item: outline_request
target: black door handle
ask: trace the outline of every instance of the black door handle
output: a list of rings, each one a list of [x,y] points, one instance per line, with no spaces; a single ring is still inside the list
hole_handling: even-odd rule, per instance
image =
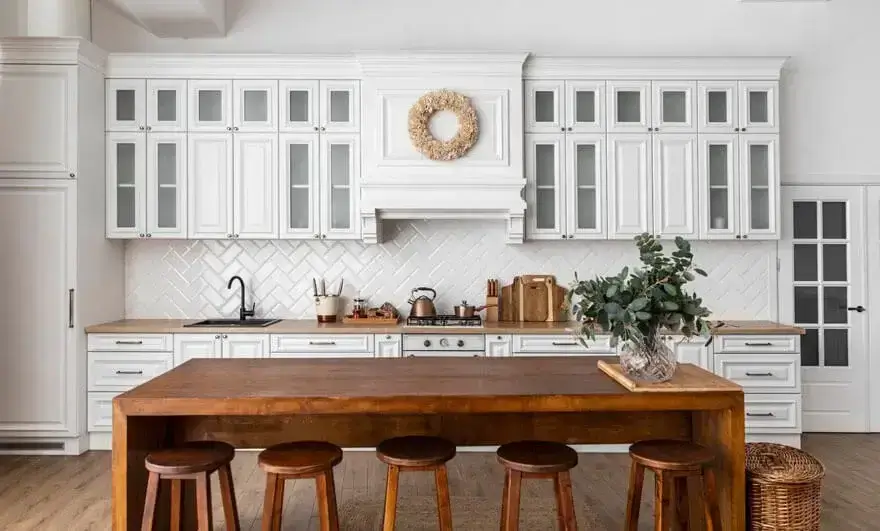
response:
[[[861,313],[867,310],[862,306],[861,305],[854,307],[848,307],[847,310],[850,311],[854,311],[860,313]]]

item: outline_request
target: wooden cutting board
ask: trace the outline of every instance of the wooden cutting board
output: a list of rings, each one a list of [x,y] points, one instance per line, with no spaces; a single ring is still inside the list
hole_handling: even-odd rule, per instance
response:
[[[554,283],[551,288],[550,295],[549,311],[550,313],[548,320],[552,322],[560,322],[564,320],[564,313],[563,309],[565,302],[566,288],[559,286]]]
[[[528,322],[547,322],[552,316],[550,306],[555,279],[550,275],[524,275],[520,277],[518,306],[519,310],[519,321]]]

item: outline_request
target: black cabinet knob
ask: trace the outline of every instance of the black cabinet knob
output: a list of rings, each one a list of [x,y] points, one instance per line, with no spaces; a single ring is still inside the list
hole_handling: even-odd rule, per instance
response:
[[[465,343],[463,340],[458,340],[457,345],[459,348],[464,347]]]
[[[425,340],[423,344],[424,344],[425,347],[430,347],[431,345],[431,341],[429,340]]]

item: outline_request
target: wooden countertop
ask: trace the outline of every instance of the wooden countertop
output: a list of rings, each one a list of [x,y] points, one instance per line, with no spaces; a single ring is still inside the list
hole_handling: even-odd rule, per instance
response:
[[[401,323],[393,326],[381,325],[353,325],[341,323],[321,324],[313,320],[283,320],[278,323],[265,327],[209,327],[188,328],[183,325],[198,321],[196,319],[128,319],[85,327],[87,333],[125,333],[129,334],[160,333],[188,333],[192,334],[207,333],[314,334],[354,334],[358,333],[377,334],[422,333],[493,334],[565,334],[570,332],[576,324],[571,322],[543,323],[500,322],[486,323],[481,327],[441,328],[433,327],[408,327]],[[724,326],[714,330],[714,335],[790,335],[803,334],[804,330],[797,327],[761,320],[735,320],[725,322]]]
[[[684,385],[681,391],[656,394],[631,392],[600,371],[594,361],[586,362],[581,358],[533,358],[457,358],[349,359],[194,359],[115,398],[114,405],[127,415],[272,415],[370,413],[393,414],[496,413],[721,409],[743,400],[743,389],[734,383],[694,366],[690,379],[703,390]]]

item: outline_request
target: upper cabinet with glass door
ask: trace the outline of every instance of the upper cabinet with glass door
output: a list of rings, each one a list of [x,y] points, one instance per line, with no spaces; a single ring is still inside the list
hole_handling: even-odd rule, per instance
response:
[[[146,128],[148,132],[185,132],[187,128],[187,99],[186,92],[188,83],[184,80],[148,80],[146,87]]]
[[[747,133],[779,133],[778,114],[778,82],[738,82],[739,90],[739,111],[740,117],[739,122],[740,132]]]
[[[695,82],[663,81],[654,81],[652,85],[652,123],[654,132],[671,133],[697,133],[697,107],[695,95],[697,86]]]
[[[279,127],[282,132],[302,133],[311,132],[316,132],[320,131],[319,106],[319,82],[307,80],[283,80],[279,82],[280,102],[280,112]]]
[[[777,135],[756,135],[740,135],[739,157],[740,165],[740,198],[742,206],[741,231],[743,239],[778,239],[779,173]]]
[[[319,85],[321,94],[319,104],[320,123],[319,127],[321,132],[333,132],[354,133],[360,131],[360,108],[359,81],[321,81]]]
[[[359,153],[359,136],[354,134],[321,135],[320,149],[321,153],[320,178],[321,207],[320,212],[321,239],[353,239],[359,237],[360,233],[356,220],[357,194],[356,181],[360,170]]]
[[[525,85],[526,110],[525,127],[525,133],[559,133],[565,131],[565,122],[563,98],[566,84],[562,81],[528,81]]]
[[[526,106],[526,114],[525,133],[558,133],[563,132],[586,133],[605,133],[605,81],[527,81],[525,90]]]
[[[775,133],[779,132],[778,113],[778,81],[721,81],[719,82],[702,82],[698,83],[699,105],[699,133]]]
[[[233,132],[274,132],[278,130],[278,120],[277,102],[278,82],[273,80],[269,81],[258,80],[256,81],[245,80],[233,82],[234,97],[232,98],[233,108]]]
[[[607,94],[608,126],[608,133],[646,133],[653,130],[651,112],[651,81],[608,81],[606,87]]]
[[[183,80],[153,80],[107,79],[106,84],[106,130],[112,132],[185,132],[187,127],[186,98],[187,81]]]
[[[232,131],[232,82],[224,80],[190,80],[188,85],[189,95],[189,111],[188,130],[198,132],[221,132]]]
[[[106,131],[111,132],[134,132],[146,130],[145,94],[147,82],[142,79],[106,79],[105,101],[106,109],[105,113],[106,123]]]

